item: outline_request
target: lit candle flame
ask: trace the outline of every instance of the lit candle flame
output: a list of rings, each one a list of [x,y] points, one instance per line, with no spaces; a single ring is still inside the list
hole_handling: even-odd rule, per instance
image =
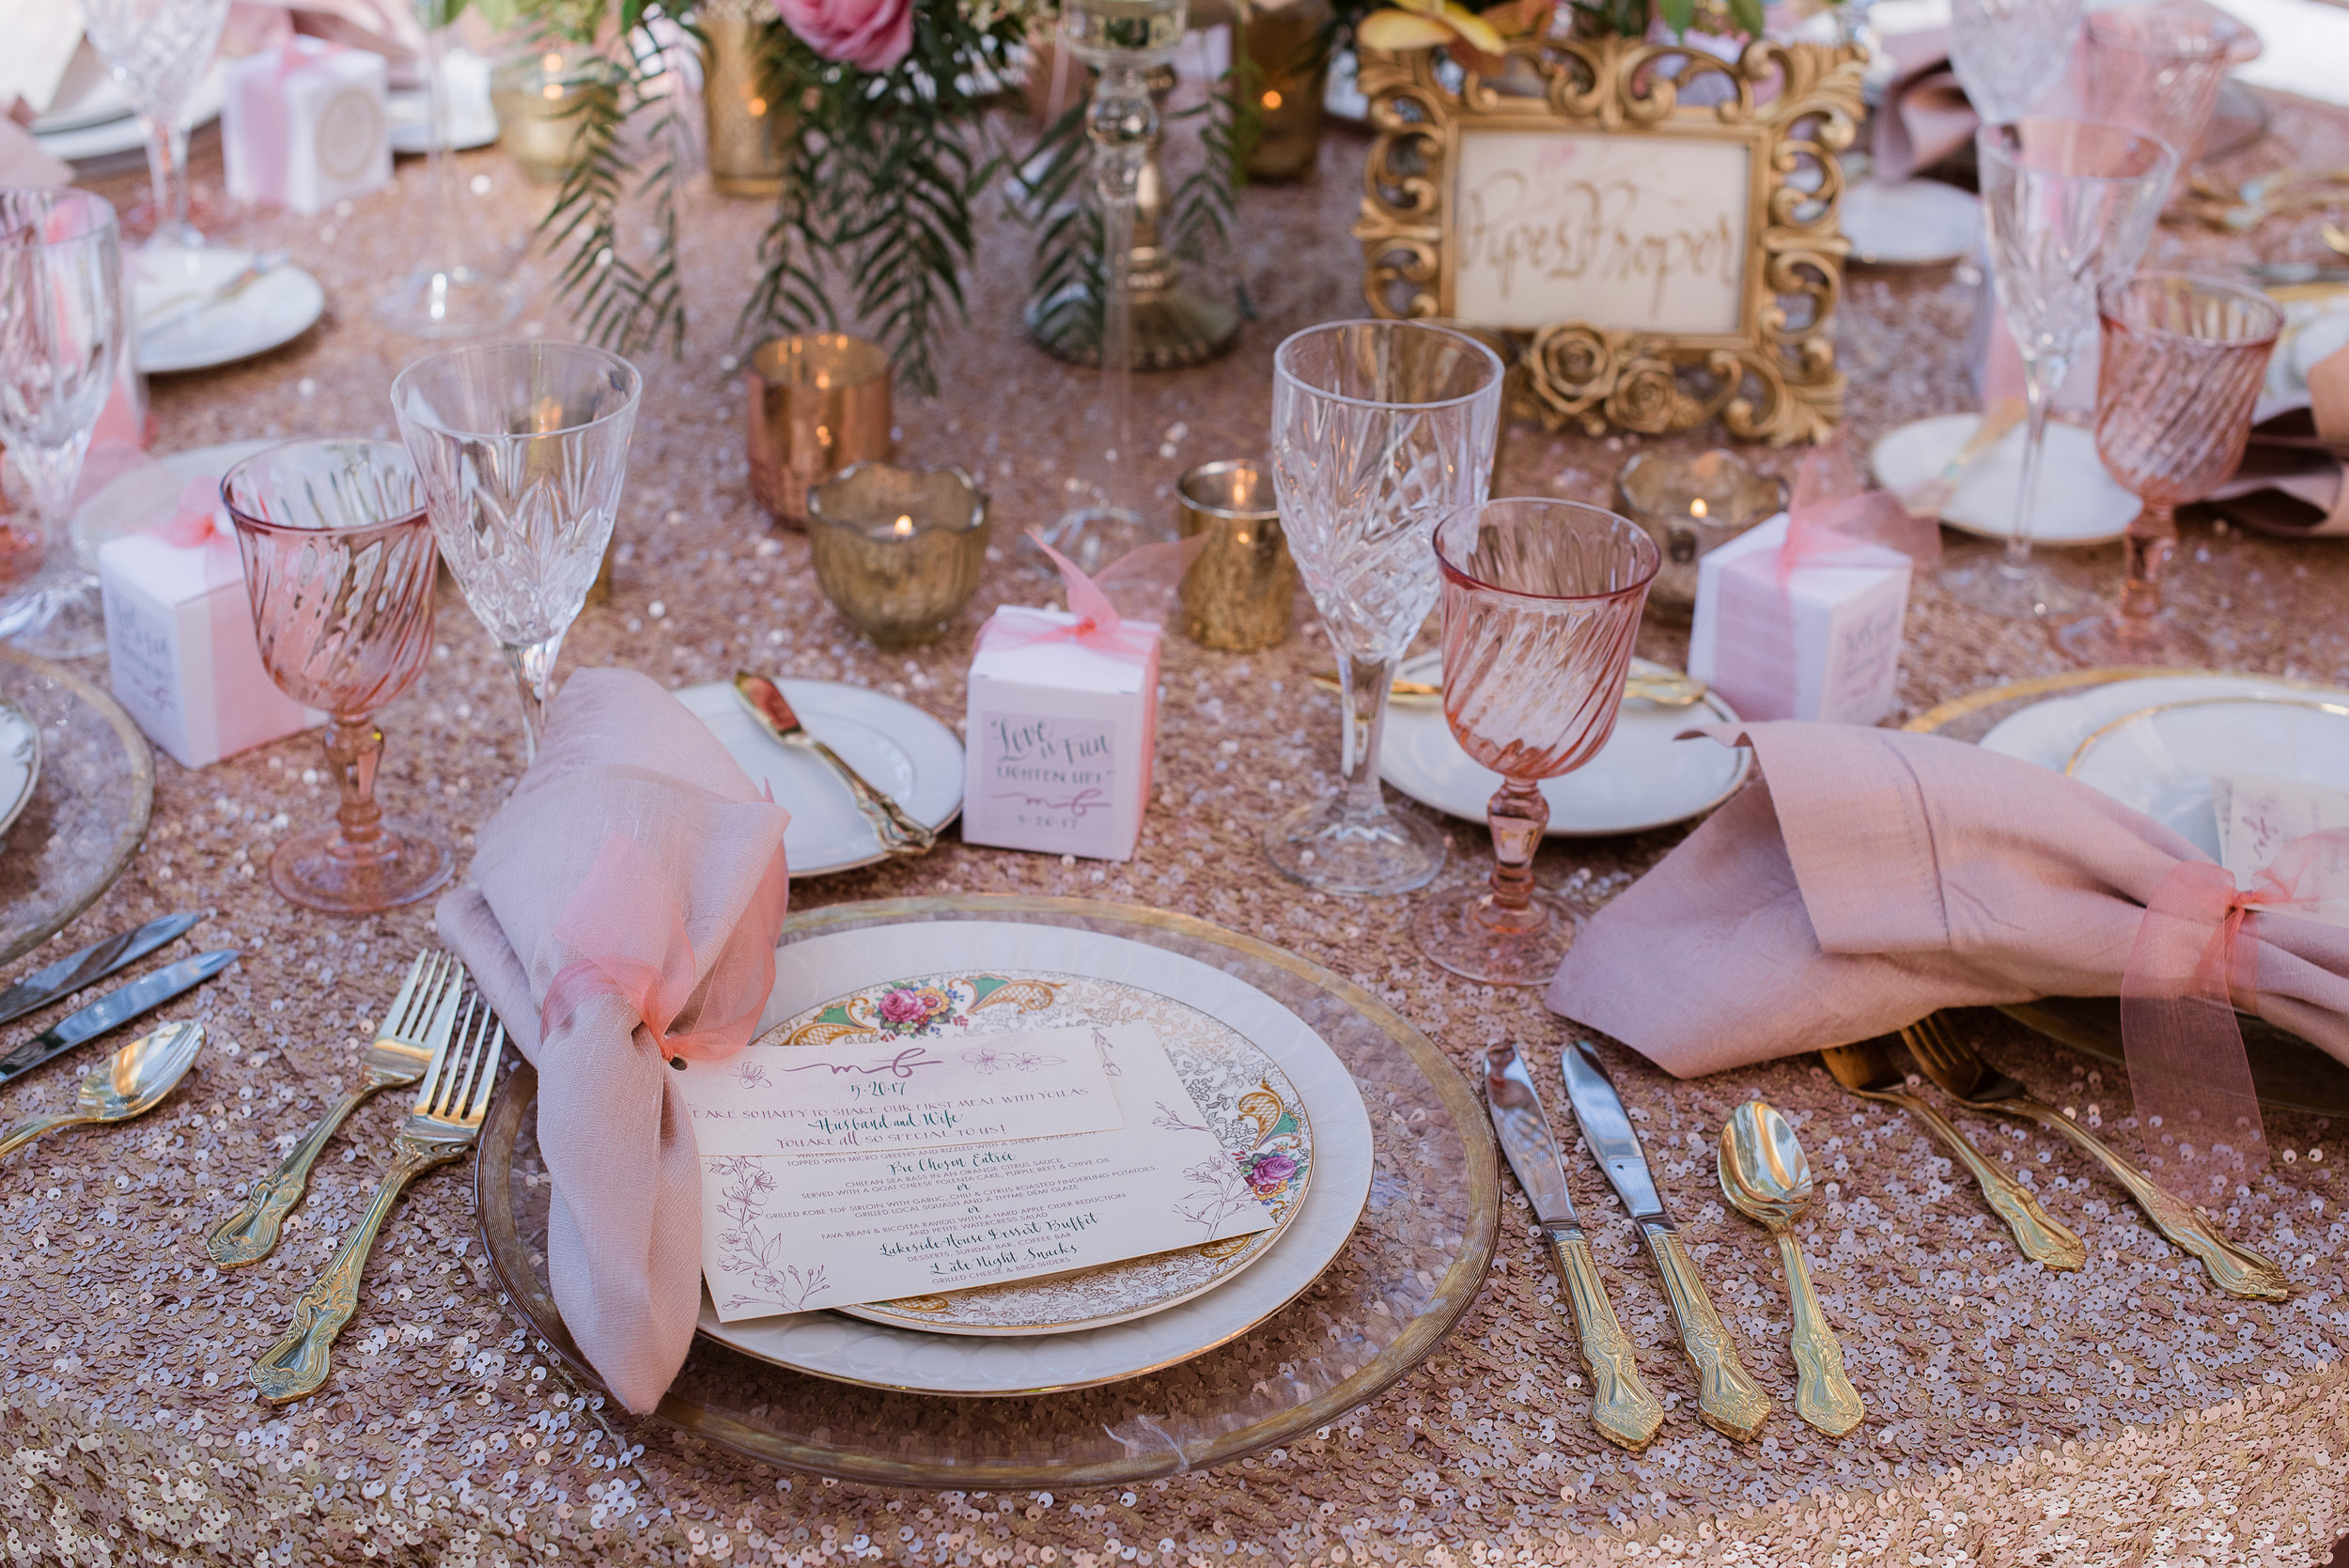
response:
[[[1703,519],[1708,516],[1709,510],[1706,502],[1702,498],[1698,498],[1691,501],[1690,511],[1692,517],[1698,519]]]
[[[549,75],[558,75],[563,70],[563,56],[558,53],[551,52],[542,57],[542,70]]]
[[[1278,90],[1267,90],[1262,97],[1262,106],[1268,110],[1278,110],[1283,104],[1283,96]]]
[[[894,536],[900,537],[910,536],[914,532],[914,523],[910,515],[900,514],[892,525]]]

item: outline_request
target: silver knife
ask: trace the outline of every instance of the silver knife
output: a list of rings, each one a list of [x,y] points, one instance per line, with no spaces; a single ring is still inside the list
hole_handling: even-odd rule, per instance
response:
[[[224,969],[240,955],[236,950],[216,950],[177,962],[116,989],[105,997],[75,1012],[0,1059],[0,1084],[10,1082],[81,1044],[98,1036],[182,993]]]
[[[1771,1409],[1769,1398],[1742,1365],[1735,1346],[1711,1301],[1662,1203],[1627,1111],[1589,1044],[1575,1040],[1562,1052],[1562,1072],[1584,1138],[1646,1242],[1676,1319],[1686,1353],[1700,1381],[1699,1411],[1704,1421],[1735,1439],[1750,1439],[1757,1433]]]
[[[5,1023],[89,986],[170,942],[206,917],[204,911],[178,913],[157,919],[133,930],[117,933],[54,962],[0,990],[0,1023]]]
[[[1646,1447],[1659,1428],[1665,1412],[1639,1376],[1633,1348],[1614,1314],[1567,1191],[1559,1147],[1528,1071],[1514,1045],[1502,1044],[1485,1053],[1482,1065],[1489,1113],[1501,1147],[1541,1226],[1571,1307],[1585,1360],[1594,1379],[1592,1421],[1602,1436],[1635,1453]]]

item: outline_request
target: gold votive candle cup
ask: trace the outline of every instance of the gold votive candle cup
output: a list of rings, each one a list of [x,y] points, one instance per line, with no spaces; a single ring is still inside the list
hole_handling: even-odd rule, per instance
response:
[[[771,339],[755,349],[745,376],[749,407],[748,445],[753,492],[760,505],[783,525],[799,530],[807,525],[809,490],[860,462],[888,458],[892,454],[891,367],[887,351],[874,342],[844,334],[817,334]]]
[[[1245,49],[1256,68],[1260,132],[1246,162],[1250,179],[1274,182],[1301,179],[1313,174],[1323,136],[1328,54],[1324,41],[1332,12],[1328,0],[1288,0],[1283,4],[1250,7],[1245,21]]]
[[[492,72],[490,97],[499,130],[499,144],[533,181],[559,183],[572,161],[583,122],[579,111],[585,90],[571,82],[585,55],[582,51],[550,48],[506,61]]]
[[[976,591],[988,543],[988,498],[969,474],[952,465],[912,469],[869,459],[808,491],[807,529],[817,583],[840,614],[879,648],[897,649],[927,644],[941,636]]]
[[[693,12],[706,46],[702,71],[708,161],[712,187],[720,195],[766,198],[781,192],[786,182],[792,116],[769,100],[760,67],[758,15],[770,9],[762,0],[705,0]]]
[[[1267,465],[1251,459],[1230,459],[1198,465],[1183,474],[1177,484],[1179,532],[1186,538],[1205,534],[1207,541],[1185,572],[1179,590],[1183,634],[1202,646],[1242,653],[1276,646],[1291,636],[1298,575],[1278,515],[1271,474]]]
[[[1663,559],[1648,595],[1648,613],[1661,622],[1688,621],[1692,616],[1702,556],[1785,508],[1789,492],[1783,479],[1755,472],[1730,450],[1717,448],[1699,453],[1655,451],[1638,453],[1618,474],[1615,488],[1622,511],[1653,537]]]

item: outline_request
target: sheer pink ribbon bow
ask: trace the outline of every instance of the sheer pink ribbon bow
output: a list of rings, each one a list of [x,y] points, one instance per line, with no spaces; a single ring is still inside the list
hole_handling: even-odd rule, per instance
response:
[[[1138,598],[1165,598],[1206,542],[1206,536],[1140,547],[1105,567],[1096,580],[1046,542],[1039,532],[1031,529],[1030,539],[1051,560],[1064,578],[1072,622],[1064,622],[1021,607],[1001,606],[983,628],[976,644],[979,651],[1008,651],[1051,642],[1071,642],[1121,661],[1139,662],[1148,658],[1159,629],[1156,623],[1128,620],[1112,600],[1112,588]]]
[[[554,939],[582,955],[554,975],[542,1004],[541,1033],[551,1032],[589,997],[603,993],[622,999],[641,1021],[654,1048],[664,1059],[722,1060],[747,1045],[772,989],[775,958],[770,942],[726,943],[703,979],[667,873],[636,841],[616,832],[609,835],[553,932]],[[778,930],[787,898],[787,877],[779,855],[758,886],[742,919],[746,928]],[[702,999],[693,1029],[673,1033],[672,1027],[697,993]]]
[[[1929,569],[1940,557],[1939,529],[1936,520],[1912,518],[1891,492],[1882,489],[1858,489],[1856,478],[1830,476],[1828,455],[1815,452],[1801,464],[1789,510],[1786,540],[1778,554],[1777,568],[1781,589],[1797,568],[1875,564],[1867,552],[1874,547],[1889,548],[1910,557],[1918,570]]]
[[[2137,933],[2121,983],[2121,1014],[2124,1059],[2137,1116],[2152,1141],[2185,1161],[2204,1157],[2241,1164],[2253,1173],[2265,1167],[2268,1148],[2235,1009],[2257,1010],[2258,945],[2244,933],[2251,913],[2289,913],[2349,924],[2349,831],[2336,828],[2291,841],[2246,889],[2223,867],[2202,860],[2179,862],[2157,884]]]

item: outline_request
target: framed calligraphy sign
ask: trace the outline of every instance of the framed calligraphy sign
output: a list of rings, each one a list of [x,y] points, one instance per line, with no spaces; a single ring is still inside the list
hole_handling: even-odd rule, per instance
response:
[[[1851,144],[1861,100],[1858,56],[1821,45],[1754,42],[1730,61],[1685,45],[1601,38],[1514,40],[1498,77],[1464,70],[1437,51],[1362,52],[1361,77],[1376,134],[1356,235],[1364,247],[1366,299],[1379,316],[1452,319],[1525,338],[1522,374],[1512,379],[1513,411],[1598,434],[1611,427],[1655,434],[1719,419],[1734,437],[1780,444],[1820,440],[1841,418],[1845,379],[1835,367],[1831,330],[1848,243],[1840,236],[1841,151]]]

